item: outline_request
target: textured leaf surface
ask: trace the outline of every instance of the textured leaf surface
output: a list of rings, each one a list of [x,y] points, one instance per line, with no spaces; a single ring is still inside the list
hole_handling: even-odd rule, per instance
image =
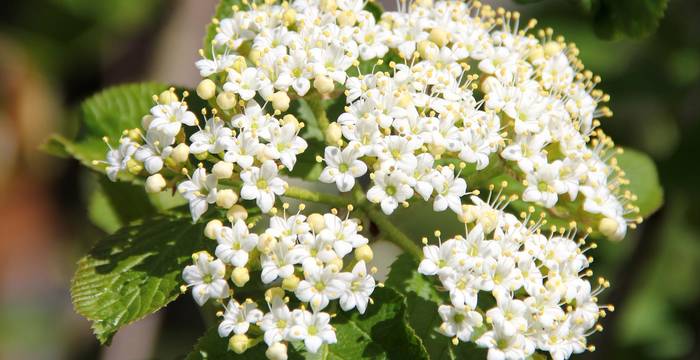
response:
[[[624,36],[637,38],[647,36],[655,32],[659,25],[660,20],[663,18],[668,4],[668,0],[598,0],[597,2],[593,2],[591,6],[594,12],[594,22],[596,33],[603,38],[618,38]]]
[[[647,217],[659,209],[663,202],[663,190],[659,182],[657,170],[653,160],[648,156],[641,152],[626,148],[624,153],[616,156],[620,166],[626,172],[626,177],[631,181],[627,188],[639,197],[635,203],[640,209],[640,216]]]
[[[180,275],[186,263],[191,261],[190,257],[193,252],[210,247],[207,243],[212,243],[203,237],[203,225],[199,224],[192,225],[189,218],[177,219],[162,217],[146,221],[142,224],[127,227],[101,241],[84,257],[80,261],[72,282],[71,293],[74,306],[77,312],[92,321],[92,327],[99,341],[104,344],[109,342],[114,333],[120,328],[162,308],[180,295],[179,287],[182,282]]]

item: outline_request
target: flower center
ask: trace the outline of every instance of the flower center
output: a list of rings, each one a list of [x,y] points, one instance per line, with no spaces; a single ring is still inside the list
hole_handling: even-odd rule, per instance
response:
[[[260,189],[266,189],[268,185],[267,181],[263,179],[259,179],[256,183],[257,188]]]
[[[348,171],[349,170],[349,166],[347,164],[343,163],[340,163],[338,169],[339,167],[340,172],[344,173]]]
[[[390,185],[386,187],[386,193],[390,196],[392,196],[396,194],[397,190],[395,186],[391,185]]]

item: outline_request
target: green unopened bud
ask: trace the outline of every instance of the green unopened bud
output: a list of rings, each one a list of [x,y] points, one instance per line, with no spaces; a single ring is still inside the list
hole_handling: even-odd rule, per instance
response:
[[[202,152],[197,154],[195,154],[195,158],[196,158],[201,161],[202,161],[206,160],[209,154],[207,151]]]
[[[273,298],[284,298],[285,293],[283,289],[279,287],[272,287],[265,292],[265,299],[268,303],[272,303]]]

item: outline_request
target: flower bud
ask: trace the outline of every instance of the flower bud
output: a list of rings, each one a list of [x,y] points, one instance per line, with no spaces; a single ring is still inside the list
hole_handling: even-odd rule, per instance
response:
[[[217,96],[216,101],[217,105],[223,110],[229,110],[233,108],[236,104],[237,100],[236,95],[232,92],[230,92],[226,91],[221,93]]]
[[[339,124],[335,122],[331,122],[333,123],[330,123],[325,132],[325,136],[327,144],[331,144],[335,145],[339,143],[342,138],[342,132],[341,128]]]
[[[207,159],[209,155],[210,154],[206,151],[200,153],[194,154],[196,159],[203,161]]]
[[[134,175],[138,175],[143,169],[143,164],[135,159],[131,159],[127,161],[127,171],[132,174]]]
[[[351,26],[353,26],[356,22],[357,18],[353,11],[349,10],[348,10],[341,12],[339,16],[337,18],[338,25],[342,27]]]
[[[299,122],[294,115],[290,114],[286,114],[282,119],[282,125],[292,124],[296,126],[298,129],[299,125]]]
[[[296,15],[297,15],[296,11],[292,8],[288,8],[283,14],[283,20],[287,26],[288,26],[292,24],[296,21]]]
[[[551,57],[559,54],[562,50],[561,44],[555,41],[551,41],[547,43],[546,43],[544,47],[544,53],[547,57]]]
[[[355,259],[365,261],[366,263],[372,261],[373,259],[373,251],[369,245],[366,244],[359,247],[357,247],[354,251]]]
[[[231,275],[231,279],[235,285],[239,287],[243,287],[250,279],[249,270],[245,267],[238,267],[233,270]]]
[[[161,104],[170,104],[170,103],[178,101],[178,98],[174,91],[168,90],[166,90],[161,93],[158,98],[158,102]]]
[[[196,92],[199,97],[205,100],[208,100],[212,98],[216,95],[216,86],[214,82],[209,79],[204,79],[197,85]]]
[[[265,300],[269,303],[271,303],[274,298],[284,298],[285,293],[283,289],[279,287],[272,287],[265,292]]]
[[[216,239],[218,234],[220,230],[223,226],[223,224],[220,220],[216,219],[209,221],[205,227],[204,231],[204,235],[208,238],[214,240]]]
[[[283,280],[282,283],[282,288],[288,291],[295,291],[300,281],[300,278],[295,275],[291,275]]]
[[[270,360],[288,360],[287,351],[287,347],[284,343],[277,342],[269,346],[265,353],[266,357]]]
[[[246,209],[242,206],[240,205],[233,205],[227,212],[227,218],[228,218],[230,222],[234,222],[238,220],[246,220],[248,217],[248,213]]]
[[[248,347],[249,341],[248,337],[244,334],[234,334],[229,340],[229,348],[237,354],[242,354],[246,351]]]
[[[238,195],[234,190],[230,189],[224,189],[217,191],[216,204],[220,207],[226,209],[230,209],[238,200]]]
[[[431,30],[429,37],[430,41],[431,41],[437,45],[437,46],[442,47],[448,44],[449,42],[449,33],[443,29],[438,27],[436,27]]]
[[[267,255],[271,250],[273,246],[277,243],[277,239],[271,235],[266,233],[264,233],[259,236],[258,246],[258,250],[262,253]]]
[[[224,161],[218,161],[212,168],[212,173],[219,179],[226,179],[230,178],[233,174],[233,163],[228,162]]]
[[[174,147],[174,148],[170,155],[171,159],[176,163],[180,164],[186,162],[188,159],[190,152],[189,146],[185,143],[181,143]]]
[[[321,0],[319,5],[322,10],[328,12],[332,12],[336,10],[337,6],[336,1],[334,0]]]
[[[344,264],[341,258],[338,257],[328,262],[327,266],[333,271],[338,272],[342,270]]]
[[[283,112],[289,109],[290,99],[287,93],[282,91],[278,91],[271,96],[270,100],[274,109]]]
[[[621,240],[622,238],[618,232],[619,225],[617,221],[612,218],[607,217],[600,220],[598,228],[599,231],[608,238],[615,240]]]
[[[148,177],[146,180],[145,189],[147,193],[157,193],[161,192],[166,185],[166,181],[160,173],[158,173]]]
[[[139,128],[136,128],[128,130],[127,135],[129,139],[133,142],[140,143],[143,141],[143,136],[141,131]]]
[[[142,117],[141,124],[143,129],[149,129],[151,122],[155,119],[154,116],[153,116],[149,114]]]
[[[330,93],[334,90],[335,86],[333,80],[327,76],[322,75],[315,78],[313,84],[314,88],[321,94],[326,94]]]
[[[307,222],[315,233],[318,234],[325,228],[325,221],[323,215],[322,215],[318,213],[311,213],[307,218]]]

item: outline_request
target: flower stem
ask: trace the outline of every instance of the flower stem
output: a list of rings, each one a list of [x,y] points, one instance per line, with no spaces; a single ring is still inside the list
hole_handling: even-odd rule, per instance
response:
[[[319,97],[315,97],[307,100],[307,102],[311,109],[315,117],[319,127],[325,138],[326,131],[329,125],[329,120],[327,115],[326,110],[323,104],[323,100]]]
[[[308,201],[317,203],[321,203],[337,207],[344,207],[354,202],[352,200],[341,196],[318,192],[299,187],[292,186],[288,186],[285,192],[282,196],[288,197],[304,201]]]

